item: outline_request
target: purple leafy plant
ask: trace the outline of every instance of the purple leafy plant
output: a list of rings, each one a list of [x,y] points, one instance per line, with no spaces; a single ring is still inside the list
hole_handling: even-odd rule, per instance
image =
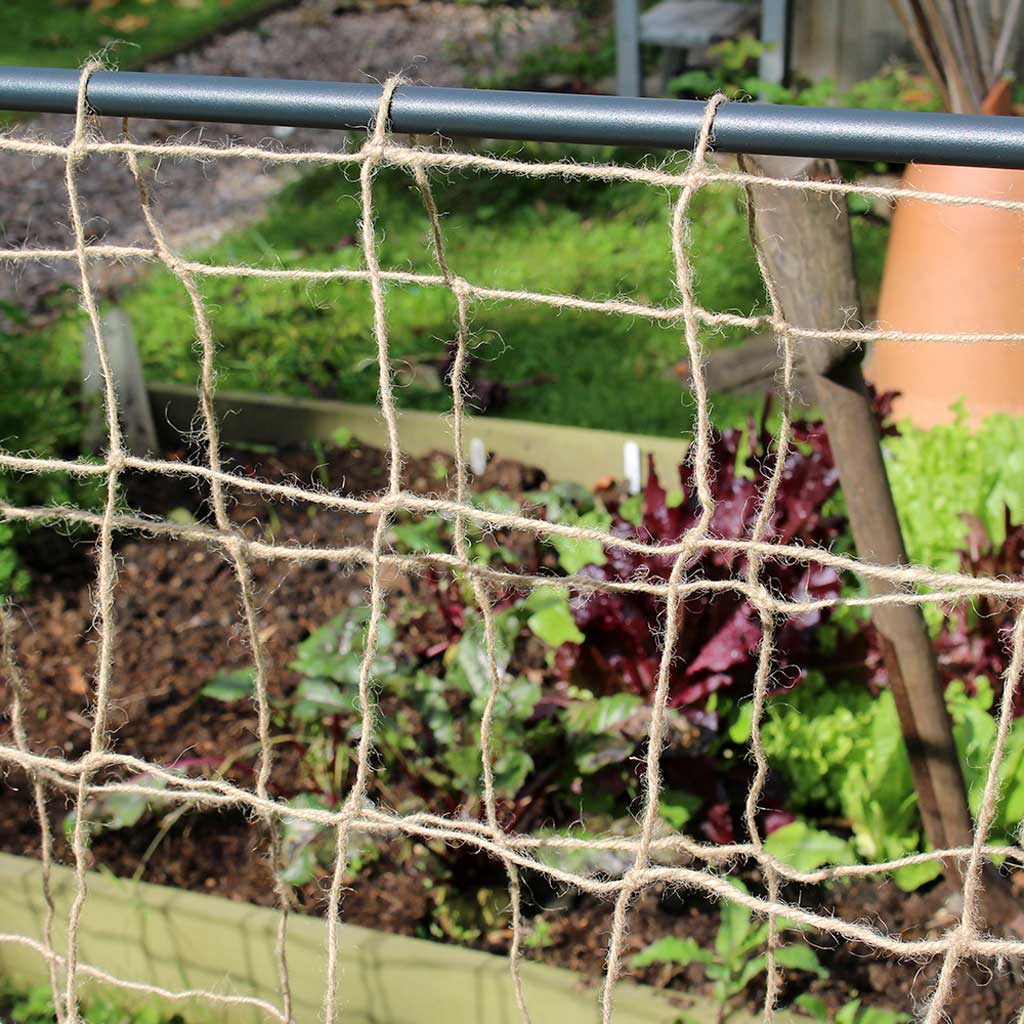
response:
[[[974,692],[974,680],[984,675],[992,684],[998,699],[1009,657],[1009,642],[1015,615],[1014,609],[1003,600],[982,594],[971,602],[962,602],[951,609],[936,640],[939,666],[944,682],[948,683],[955,679],[963,680],[970,694]],[[966,547],[961,553],[961,570],[968,575],[1020,579],[1024,573],[1024,524],[1012,524],[1009,508],[1005,510],[1005,539],[1000,543],[990,538],[984,524],[974,516],[963,515],[968,527]],[[1018,689],[1014,709],[1015,716],[1024,715],[1024,695]]]
[[[720,689],[731,689],[738,697],[750,692],[761,634],[758,612],[742,595],[730,589],[688,596],[680,613],[679,636],[669,689],[671,703],[699,724],[715,729],[715,716],[704,711],[708,696]],[[570,604],[575,621],[586,640],[562,646],[556,664],[563,675],[584,682],[598,693],[624,690],[649,696],[656,685],[664,626],[664,601],[644,593],[600,592],[575,596]],[[822,423],[798,420],[793,427],[793,439],[764,540],[828,549],[844,530],[845,518],[827,511],[827,503],[838,491],[839,477]],[[767,426],[768,402],[759,424],[715,434],[712,451],[711,491],[716,505],[709,534],[720,539],[749,538],[756,519],[760,500],[774,467],[773,436]],[[613,534],[665,546],[680,540],[701,516],[692,466],[687,462],[680,467],[681,501],[672,504],[651,463],[638,525],[624,517],[619,503],[609,502]],[[838,572],[821,564],[764,560],[761,581],[780,597],[797,600],[838,597],[842,583]],[[799,681],[814,655],[816,630],[829,613],[815,610],[783,620],[777,628],[774,678],[787,686]],[[666,582],[673,566],[671,556],[637,554],[611,545],[605,552],[606,564],[586,566],[583,572],[596,580]],[[686,567],[686,577],[716,581],[745,578],[746,555],[730,551],[700,548]]]

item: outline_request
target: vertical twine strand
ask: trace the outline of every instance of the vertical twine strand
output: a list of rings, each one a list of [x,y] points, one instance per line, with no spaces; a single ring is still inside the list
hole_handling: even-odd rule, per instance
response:
[[[748,556],[746,578],[752,589],[758,588],[763,556],[756,546],[764,540],[769,531],[792,440],[792,416],[794,369],[793,340],[784,326],[777,335],[782,357],[781,381],[782,413],[772,473],[764,489],[750,539],[754,547]],[[769,763],[762,743],[761,729],[775,645],[776,617],[770,609],[758,606],[761,640],[753,689],[750,744],[755,767],[745,806],[745,823],[753,848],[763,852],[763,842],[757,826],[757,814],[769,771]],[[773,322],[782,323],[782,308],[768,264],[757,235],[753,198],[748,189],[746,194],[748,234],[768,299]],[[777,916],[772,912],[768,917],[769,926],[766,953],[767,982],[763,1010],[764,1024],[772,1024],[781,982],[776,955],[779,939]],[[780,896],[780,880],[778,870],[769,862],[764,862],[770,903],[778,903]]]
[[[55,1018],[58,1024],[63,1024],[65,996],[61,989],[59,964],[60,960],[53,947],[53,931],[56,911],[52,891],[53,837],[49,820],[44,780],[40,771],[30,772],[35,810],[40,830],[41,888],[45,907],[42,932],[42,944],[46,955]],[[17,748],[24,753],[30,753],[30,745],[24,721],[24,709],[30,697],[29,689],[16,657],[11,607],[7,602],[0,602],[0,662],[11,691],[10,718]]]
[[[168,244],[164,233],[153,213],[148,191],[136,152],[130,151],[125,156],[138,190],[141,211],[160,259],[181,284],[189,299],[201,354],[199,394],[208,465],[211,469],[210,494],[217,529],[227,538],[226,546],[238,585],[248,644],[254,661],[254,701],[256,706],[259,752],[255,791],[260,800],[269,800],[269,787],[273,766],[268,662],[259,627],[255,586],[246,553],[245,539],[231,522],[224,487],[219,476],[223,471],[215,401],[216,381],[216,347],[205,303],[194,276]],[[292,1021],[292,998],[287,959],[287,927],[292,895],[289,885],[282,878],[282,840],[278,824],[272,816],[263,816],[269,847],[269,866],[280,914],[275,945],[275,958],[285,1021]],[[128,138],[128,123],[125,119],[123,135]]]
[[[120,426],[115,382],[104,337],[99,309],[89,276],[88,253],[77,182],[78,166],[87,154],[88,103],[87,90],[90,77],[101,65],[91,60],[83,67],[79,79],[72,141],[66,152],[65,179],[70,219],[79,269],[81,298],[93,332],[103,384],[103,403],[107,430],[106,497],[97,546],[96,608],[99,639],[89,751],[93,756],[101,753],[108,745],[109,692],[114,660],[115,628],[114,595],[117,574],[113,545],[113,520],[117,511],[120,473],[123,469],[125,454]],[[76,890],[68,916],[65,1003],[65,1013],[70,1024],[79,1023],[77,993],[78,935],[82,912],[88,893],[87,870],[88,836],[87,795],[93,772],[84,770],[79,779],[75,802],[74,823],[71,843],[74,859]]]
[[[386,595],[381,573],[381,556],[393,514],[390,504],[381,509],[374,532],[370,573],[370,608],[358,685],[361,726],[357,750],[356,777],[343,807],[342,818],[336,829],[335,863],[328,900],[326,989],[323,1014],[326,1024],[333,1024],[337,1017],[338,924],[342,889],[347,860],[348,837],[353,820],[363,807],[367,793],[376,711],[372,682],[372,666],[376,656],[379,628],[384,612]],[[388,439],[389,481],[387,496],[392,502],[400,496],[402,458],[392,383],[384,289],[376,246],[373,200],[373,179],[384,152],[392,96],[405,79],[395,76],[385,82],[371,133],[362,150],[364,157],[360,173],[362,217],[361,227],[363,256],[370,280],[379,382],[379,403],[385,420]]]
[[[640,838],[632,869],[627,874],[615,904],[606,959],[606,971],[601,997],[602,1024],[612,1024],[614,1004],[614,988],[621,971],[622,947],[625,939],[629,906],[640,885],[639,876],[650,860],[650,849],[658,819],[661,778],[661,757],[665,741],[668,693],[679,630],[680,608],[680,587],[693,549],[707,533],[714,513],[714,501],[710,484],[711,427],[695,303],[689,254],[690,235],[686,215],[690,202],[705,180],[704,164],[711,141],[715,113],[725,98],[720,93],[708,101],[698,138],[683,181],[681,193],[673,212],[671,238],[677,281],[684,309],[685,340],[692,370],[692,384],[697,410],[694,450],[694,476],[701,508],[700,519],[686,535],[684,549],[675,559],[669,580],[664,638],[647,739],[647,753]]]
[[[1010,662],[1005,673],[997,731],[980,806],[975,822],[971,854],[964,874],[962,892],[962,911],[959,925],[950,932],[950,940],[936,986],[924,1016],[924,1024],[939,1024],[946,1018],[945,1009],[951,999],[955,985],[957,968],[979,937],[979,904],[982,893],[985,843],[999,806],[1002,785],[1000,773],[1005,755],[1006,744],[1013,721],[1013,708],[1024,670],[1024,605],[1018,611],[1012,635]]]
[[[468,318],[469,296],[463,284],[452,275],[446,257],[439,215],[426,170],[416,167],[415,178],[430,222],[435,259],[454,296],[457,312],[456,354],[452,365],[450,382],[453,406],[453,441],[456,483],[456,500],[460,510],[455,516],[454,532],[455,552],[462,562],[472,565],[466,529],[466,519],[462,510],[469,500],[468,481],[464,445],[465,369],[469,333]],[[480,725],[480,741],[485,813],[494,842],[507,851],[506,835],[497,818],[491,739],[495,707],[501,689],[502,677],[497,658],[494,610],[487,582],[470,568],[468,572],[475,601],[483,622],[489,674],[491,684]],[[518,868],[507,854],[502,858],[508,880],[512,934],[509,956],[510,970],[517,1007],[522,1024],[531,1024],[523,990],[520,966],[522,939],[521,887]]]

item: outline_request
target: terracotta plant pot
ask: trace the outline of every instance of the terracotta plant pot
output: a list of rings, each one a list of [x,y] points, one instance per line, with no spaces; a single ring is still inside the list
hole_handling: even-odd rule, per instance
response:
[[[1024,217],[1019,212],[970,206],[955,207],[933,202],[902,200],[895,207],[878,311],[879,327],[908,332],[975,333],[1022,333],[1024,327]],[[866,374],[879,390],[901,391],[895,412],[922,427],[953,419],[952,406],[962,399],[971,423],[995,412],[1024,414],[1024,343],[910,343],[893,341],[874,344],[866,366]],[[1024,200],[1024,170],[920,165],[909,165],[902,181],[906,188],[963,196]],[[1010,84],[1004,78],[988,94],[980,112],[991,115],[1011,114]]]
[[[896,203],[878,311],[879,326],[905,332],[1024,333],[1024,216],[1017,212],[907,200]],[[895,413],[923,427],[952,419],[951,405],[963,398],[972,423],[994,412],[1024,413],[1024,343],[913,343],[884,341],[874,344],[866,365],[866,375],[878,389],[903,392]],[[1024,201],[1024,170],[911,165],[904,176],[905,187],[948,194]]]

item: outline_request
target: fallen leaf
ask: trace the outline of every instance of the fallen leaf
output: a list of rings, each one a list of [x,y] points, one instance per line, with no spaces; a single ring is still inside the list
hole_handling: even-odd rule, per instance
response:
[[[102,17],[98,20],[102,23],[120,32],[130,33],[148,25],[150,19],[146,16],[129,14],[118,18],[108,17]]]
[[[68,669],[68,674],[70,678],[69,687],[70,692],[78,696],[83,696],[87,694],[89,688],[88,683],[80,667],[72,662]]]
[[[912,89],[901,94],[900,99],[903,103],[910,104],[914,103],[925,104],[931,102],[934,98],[933,94],[926,90],[922,89]]]

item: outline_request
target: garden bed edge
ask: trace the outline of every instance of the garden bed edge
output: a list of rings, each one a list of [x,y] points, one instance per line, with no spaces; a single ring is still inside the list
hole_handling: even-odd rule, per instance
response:
[[[80,961],[126,979],[174,990],[206,989],[225,994],[251,995],[278,1004],[274,950],[278,917],[277,911],[217,897],[90,872],[80,934]],[[514,1023],[515,1007],[507,959],[479,951],[343,924],[340,930],[341,1019],[347,1024],[450,1024],[459,1021]],[[524,988],[534,1021],[562,1024],[593,1024],[599,1017],[597,989],[584,978],[568,970],[525,961],[521,964]],[[294,914],[289,918],[288,953],[297,1024],[316,1024],[320,1021],[324,968],[325,928],[322,918]],[[40,940],[44,912],[39,861],[0,852],[0,932]],[[683,1006],[665,993],[626,981],[617,986],[616,1024],[673,1024]],[[269,1019],[253,1007],[219,1006],[202,999],[159,1003],[166,1011],[181,1013],[189,1023],[254,1024]],[[26,945],[0,941],[0,975],[33,984],[45,983],[49,975],[42,955]],[[66,915],[75,890],[72,868],[53,867],[53,888],[57,912],[54,932],[58,952],[62,952]],[[686,997],[685,1010],[694,1020],[715,1020],[710,1003]],[[82,995],[86,1000],[95,981],[82,977]],[[754,1019],[737,1013],[735,1024],[746,1024]],[[133,1002],[133,993],[124,992],[125,1002]]]

